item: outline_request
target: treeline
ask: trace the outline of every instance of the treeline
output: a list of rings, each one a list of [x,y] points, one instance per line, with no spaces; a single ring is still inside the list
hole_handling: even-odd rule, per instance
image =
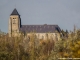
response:
[[[30,39],[27,38],[22,35],[23,36],[17,37],[11,37],[11,38],[5,35],[0,35],[0,60],[45,60],[43,59],[47,60],[49,56],[51,53],[51,52],[54,48],[54,41],[52,40],[45,40],[47,41],[43,40],[40,40],[36,39],[35,35],[32,35]]]
[[[54,60],[52,59],[56,60],[60,58],[79,58],[80,56],[80,30],[77,30],[74,34],[74,32],[67,33],[69,32],[65,32],[61,33],[63,34],[63,37],[59,40],[57,41],[49,39],[45,40],[40,40],[36,38],[34,34],[32,35],[30,39],[29,40],[26,36],[25,38],[22,34],[20,37],[8,37],[8,35],[2,34],[4,35],[0,34],[0,60]]]

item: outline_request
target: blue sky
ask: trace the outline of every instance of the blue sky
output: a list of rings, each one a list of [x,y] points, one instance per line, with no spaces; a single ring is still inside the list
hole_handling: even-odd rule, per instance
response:
[[[8,25],[9,17],[12,12],[14,9],[15,8],[16,8],[21,16],[22,25],[26,25],[29,24],[27,25],[40,24],[38,25],[43,24],[51,24],[55,25],[55,24],[59,25],[60,28],[66,30],[66,29],[69,30],[73,30],[74,25],[74,23],[79,30],[80,26],[80,0],[0,0],[0,29],[5,32],[8,32]]]

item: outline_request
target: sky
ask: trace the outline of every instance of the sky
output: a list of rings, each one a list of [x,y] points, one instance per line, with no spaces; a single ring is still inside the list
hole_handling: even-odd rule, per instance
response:
[[[20,15],[22,24],[23,25],[41,25],[46,24],[57,25],[62,29],[66,30],[66,29],[70,31],[71,30],[73,30],[74,26],[75,25],[78,30],[80,27],[80,0],[0,0],[0,29],[4,32],[8,32],[8,28],[9,24],[8,25],[10,15],[14,9],[15,7]]]

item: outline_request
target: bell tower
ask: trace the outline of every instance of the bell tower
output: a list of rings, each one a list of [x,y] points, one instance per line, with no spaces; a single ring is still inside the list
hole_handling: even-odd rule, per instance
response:
[[[14,36],[12,37],[18,36],[19,30],[21,24],[20,23],[20,16],[16,9],[16,7],[11,14],[9,20],[9,37],[10,37]]]

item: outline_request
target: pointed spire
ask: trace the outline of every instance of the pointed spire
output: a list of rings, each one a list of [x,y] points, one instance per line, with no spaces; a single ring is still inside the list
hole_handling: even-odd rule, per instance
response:
[[[11,14],[12,15],[19,15],[18,10],[17,12],[16,7]]]

